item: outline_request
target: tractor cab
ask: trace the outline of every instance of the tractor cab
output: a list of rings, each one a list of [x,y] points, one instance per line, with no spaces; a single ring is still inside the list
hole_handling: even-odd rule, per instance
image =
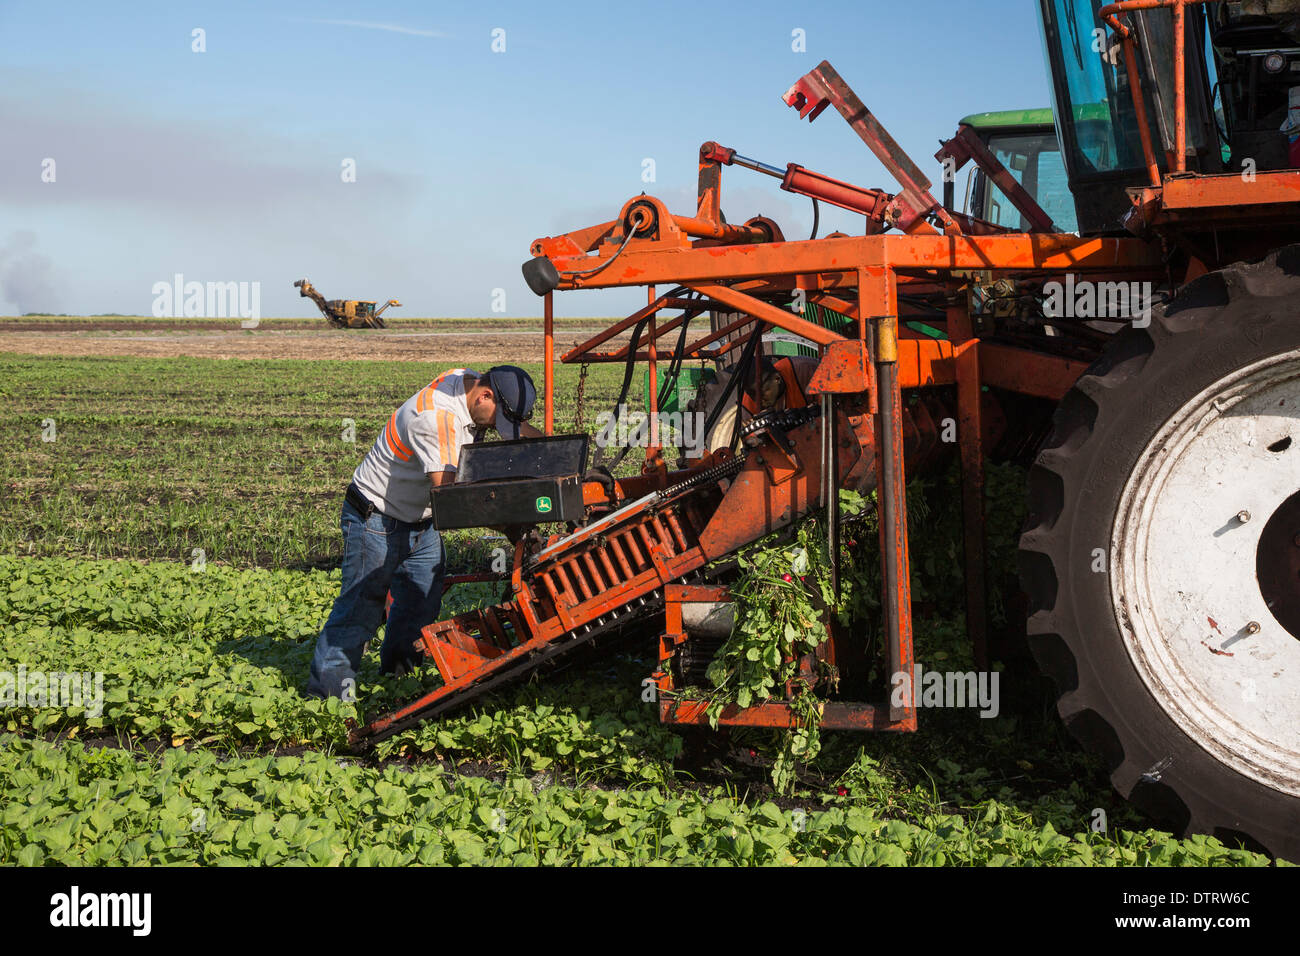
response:
[[[1224,146],[1225,159],[1233,170],[1241,170],[1247,159],[1252,159],[1258,169],[1270,170],[1300,167],[1300,143],[1287,120],[1300,114],[1300,18],[1294,8],[1286,19],[1244,13],[1245,4],[1218,4],[1206,21],[1214,56],[1209,65],[1216,121]]]
[[[964,117],[959,125],[971,128],[989,150],[1062,231],[1077,232],[1076,214],[1050,108],[977,113]],[[1031,225],[1024,215],[979,167],[972,165],[966,179],[964,212],[982,220],[1017,231],[1030,231]]]
[[[1207,61],[1206,17],[1201,7],[1182,10],[1184,115],[1181,119],[1184,162],[1175,159],[1179,123],[1175,118],[1178,78],[1174,76],[1174,13],[1170,7],[1131,12],[1128,45],[1136,55],[1126,56],[1114,32],[1108,32],[1098,14],[1105,5],[1097,0],[1040,0],[1045,55],[1053,87],[1055,124],[1082,234],[1119,232],[1131,202],[1125,190],[1151,184],[1153,170],[1149,167],[1143,141],[1150,141],[1152,156],[1159,174],[1182,168],[1194,172],[1217,173],[1224,169],[1219,137],[1210,107],[1212,59]],[[1142,91],[1139,97],[1132,96],[1135,86]]]
[[[1125,10],[1121,24],[1115,10],[1096,0],[1039,0],[1045,56],[1053,87],[1054,119],[1082,235],[1136,231],[1130,207],[1143,205],[1139,225],[1152,225],[1158,205],[1170,211],[1164,220],[1200,220],[1199,242],[1228,222],[1251,228],[1288,211],[1262,209],[1258,219],[1241,216],[1239,197],[1211,182],[1199,195],[1136,196],[1136,191],[1168,188],[1170,180],[1186,180],[1173,191],[1189,192],[1187,180],[1219,176],[1254,183],[1256,174],[1295,170],[1300,160],[1300,23],[1293,4],[1272,4],[1277,15],[1264,15],[1267,4],[1218,3]],[[1259,205],[1283,206],[1262,189],[1254,191]],[[1285,190],[1290,184],[1271,176],[1267,182]]]
[[[329,303],[346,319],[349,328],[378,327],[375,320],[375,310],[376,302],[372,301],[348,300],[334,300]]]

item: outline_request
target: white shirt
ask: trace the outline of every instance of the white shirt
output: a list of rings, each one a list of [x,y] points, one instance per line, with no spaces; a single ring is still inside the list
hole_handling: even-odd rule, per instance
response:
[[[447,371],[407,400],[396,410],[366,456],[354,472],[353,483],[384,514],[402,521],[416,522],[431,516],[429,472],[452,471],[456,469],[461,447],[481,437],[486,430],[475,426],[470,415],[465,392],[466,377],[481,377],[471,369],[458,368]]]

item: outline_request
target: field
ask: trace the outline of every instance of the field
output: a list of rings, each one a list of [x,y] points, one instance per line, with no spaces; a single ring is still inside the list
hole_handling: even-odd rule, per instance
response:
[[[261,318],[256,329],[243,329],[238,319],[158,318],[139,316],[25,316],[0,318],[0,331],[6,351],[59,356],[148,357],[203,357],[219,359],[340,359],[382,361],[437,361],[452,348],[456,363],[511,363],[526,355],[542,361],[541,340],[534,327],[522,320],[507,319],[384,317],[390,329],[333,330],[323,318]],[[603,320],[556,318],[556,355],[604,327]]]
[[[778,735],[753,730],[691,739],[661,725],[639,694],[653,648],[633,648],[547,680],[516,686],[452,717],[408,731],[361,757],[342,753],[346,718],[371,713],[438,680],[434,668],[400,679],[379,677],[377,640],[363,663],[359,705],[303,698],[314,640],[337,593],[341,490],[393,408],[444,367],[492,360],[470,336],[383,341],[383,333],[327,332],[268,321],[257,333],[149,327],[150,319],[50,318],[56,338],[30,317],[0,321],[0,632],[0,672],[103,672],[103,707],[0,707],[0,863],[300,863],[314,865],[440,863],[1268,865],[1268,858],[1206,838],[1174,839],[1115,797],[1103,768],[1073,745],[1036,677],[1008,672],[1001,715],[983,720],[972,709],[923,712],[919,734],[888,737],[825,732],[818,758],[798,769],[792,793],[778,793],[770,779]],[[915,529],[918,658],[924,663],[966,660],[950,482],[936,481]],[[990,507],[1004,532],[995,554],[1007,572],[1021,475],[994,468]],[[622,369],[595,365],[585,384],[584,427],[614,403]],[[489,331],[540,381],[540,334],[501,321]],[[453,569],[483,571],[493,542],[478,532],[449,536]],[[577,370],[564,367],[556,388],[557,431],[577,426]],[[204,358],[212,335],[258,340],[261,358]],[[443,615],[495,599],[488,585],[448,590]],[[559,338],[566,343],[599,320],[572,320]],[[150,344],[155,333],[183,338]]]
[[[0,432],[10,451],[0,469],[4,495],[0,548],[33,556],[142,557],[189,561],[197,548],[207,560],[273,567],[317,567],[337,558],[339,496],[395,406],[432,378],[430,363],[252,360],[63,358],[6,355],[0,356]],[[613,404],[622,378],[612,366],[595,366],[587,377],[588,423]],[[573,428],[575,409],[572,386],[557,388],[556,430]],[[540,362],[523,364],[540,382]],[[42,438],[51,421],[53,441]],[[636,384],[631,399],[641,400]]]

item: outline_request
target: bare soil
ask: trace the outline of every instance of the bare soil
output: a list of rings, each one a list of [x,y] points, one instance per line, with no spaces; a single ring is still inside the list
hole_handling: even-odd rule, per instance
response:
[[[307,331],[286,331],[268,328],[217,330],[140,328],[138,323],[126,324],[99,320],[70,329],[67,324],[41,323],[20,330],[0,325],[0,351],[69,357],[94,356],[127,357],[190,357],[239,359],[360,360],[385,361],[442,361],[451,354],[456,362],[481,363],[541,362],[544,356],[541,330],[497,329],[446,331],[352,330],[319,329]],[[601,329],[594,323],[591,328],[556,330],[556,358]]]

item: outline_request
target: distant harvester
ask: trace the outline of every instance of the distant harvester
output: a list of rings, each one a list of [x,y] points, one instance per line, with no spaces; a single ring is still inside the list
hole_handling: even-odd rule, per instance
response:
[[[386,328],[381,316],[388,307],[400,307],[402,303],[392,298],[377,310],[375,301],[349,300],[326,300],[317,292],[309,281],[304,278],[293,283],[300,291],[300,295],[309,298],[314,302],[331,325],[338,328]]]

